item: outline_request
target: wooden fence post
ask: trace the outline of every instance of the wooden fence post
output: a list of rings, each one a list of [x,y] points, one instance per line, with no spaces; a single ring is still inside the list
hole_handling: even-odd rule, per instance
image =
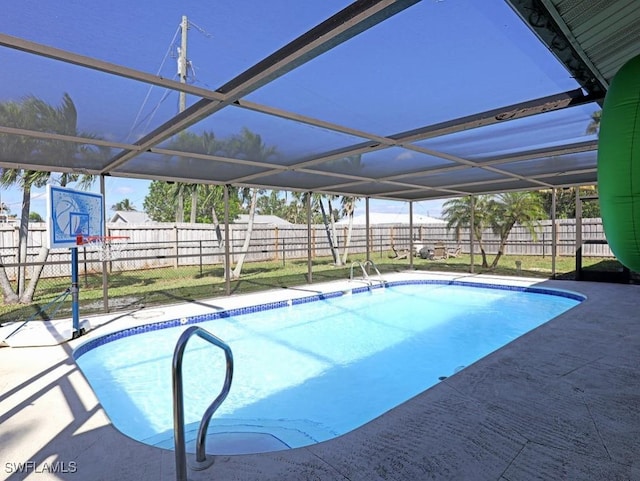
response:
[[[173,265],[174,263],[174,268],[178,268],[179,264],[178,259],[179,252],[178,235],[178,228],[177,224],[174,224],[173,229],[173,238],[175,255]]]

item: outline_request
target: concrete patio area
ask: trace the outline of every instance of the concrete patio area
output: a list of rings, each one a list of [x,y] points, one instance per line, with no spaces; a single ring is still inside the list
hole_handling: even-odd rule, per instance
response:
[[[348,481],[395,480],[472,480],[477,481],[562,480],[640,480],[640,286],[523,279],[511,279],[513,283],[571,290],[588,296],[581,304],[358,429],[332,440],[303,448],[263,454],[217,457],[214,466],[203,472],[189,471],[190,480],[341,480]],[[167,481],[175,479],[174,452],[151,447],[124,436],[113,427],[71,355],[73,348],[90,337],[129,325],[185,316],[185,305],[150,308],[86,320],[91,333],[76,341],[62,342],[69,322],[33,325],[14,339],[16,347],[0,348],[0,480],[72,480]],[[252,302],[253,295],[188,304],[191,314]],[[269,301],[322,289],[338,290],[334,284],[305,286],[268,293]],[[468,275],[454,278],[480,282],[495,282],[497,278]],[[411,272],[403,276],[450,278],[455,276]],[[9,325],[0,331],[2,339],[12,330]]]

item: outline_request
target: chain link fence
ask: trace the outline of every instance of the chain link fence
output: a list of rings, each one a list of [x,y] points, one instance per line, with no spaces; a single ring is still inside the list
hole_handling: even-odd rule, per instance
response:
[[[375,225],[366,230],[365,226],[338,226],[328,234],[325,226],[276,225],[259,225],[254,227],[249,245],[245,248],[246,225],[229,225],[229,257],[231,270],[243,259],[242,274],[227,287],[225,276],[225,246],[219,239],[225,235],[208,224],[180,224],[110,224],[106,235],[117,237],[113,245],[121,247],[116,259],[102,261],[97,246],[78,246],[78,271],[82,315],[139,308],[143,306],[207,299],[226,294],[229,288],[234,293],[349,277],[349,268],[352,262],[365,260],[367,254],[384,271],[407,269],[410,261],[418,268],[430,267],[468,269],[462,262],[458,267],[431,263],[419,258],[420,247],[440,244],[463,255],[468,266],[469,230],[458,233],[441,224],[417,225],[411,231],[408,225]],[[46,250],[46,229],[44,224],[31,224],[26,262],[18,262],[17,229],[12,226],[0,226],[0,256],[3,269],[14,292],[27,290],[34,278],[38,276],[31,302],[19,304],[4,302],[0,308],[0,323],[54,317],[69,317],[71,313],[70,285],[71,271],[70,249]],[[511,256],[537,256],[550,259],[553,241],[551,222],[540,222],[535,237],[526,229],[516,226],[509,237],[504,254]],[[582,237],[586,242],[581,256],[613,257],[604,240],[600,219],[583,220]],[[575,220],[561,220],[556,225],[556,243],[558,256],[575,256]],[[500,239],[488,230],[483,235],[483,245],[487,253],[496,255]],[[411,246],[415,257],[411,260],[408,254]],[[474,255],[479,255],[477,242],[474,246]],[[341,263],[334,258],[334,251],[338,253]],[[275,274],[271,277],[263,275],[269,271]],[[312,274],[309,280],[309,264]]]

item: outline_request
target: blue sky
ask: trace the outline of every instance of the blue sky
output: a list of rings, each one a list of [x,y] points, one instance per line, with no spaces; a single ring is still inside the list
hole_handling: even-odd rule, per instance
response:
[[[247,96],[249,100],[380,134],[385,135],[575,88],[576,84],[502,0],[425,0]],[[3,5],[0,32],[170,78],[176,79],[175,38],[183,14],[190,19],[188,55],[195,74],[190,79],[195,85],[215,89],[350,3],[343,0],[304,2],[297,0],[189,2],[154,0],[96,2],[77,0],[12,0]],[[0,68],[0,101],[15,100],[31,94],[57,105],[66,91],[77,103],[79,130],[117,141],[133,141],[171,117],[177,110],[177,94],[134,82],[24,54],[10,49],[0,49],[0,62],[20,68]],[[244,125],[261,135],[267,145],[277,145],[284,155],[295,158],[355,143],[344,135],[311,128],[286,128],[263,117],[236,109],[225,109],[222,113],[193,126],[194,130],[213,130],[218,134],[238,132]],[[125,198],[141,209],[149,182],[111,177],[106,180],[107,207]],[[371,200],[371,211],[407,213],[409,204]],[[414,213],[438,217],[442,200],[414,204]],[[21,195],[14,189],[0,193],[13,212],[19,212]],[[43,215],[46,210],[39,191],[34,192],[33,209]],[[362,213],[365,205],[362,201],[357,210]]]
[[[136,209],[142,211],[144,200],[148,190],[149,181],[137,179],[129,179],[107,178],[105,184],[105,193],[107,213],[107,218],[112,212],[109,208],[114,204],[126,198],[131,202]],[[399,214],[409,214],[409,204],[405,202],[387,201],[376,199],[370,199],[370,211],[375,212]],[[434,200],[414,203],[413,209],[414,215],[422,215],[434,217],[440,217],[443,200]],[[19,215],[21,207],[22,197],[21,191],[14,189],[7,190],[3,188],[0,191],[0,201],[6,204],[12,213]],[[44,189],[33,189],[31,210],[37,212],[44,218],[47,212],[46,203],[46,193]],[[365,203],[362,199],[357,206],[355,215],[365,214]],[[99,192],[98,182],[90,191]]]

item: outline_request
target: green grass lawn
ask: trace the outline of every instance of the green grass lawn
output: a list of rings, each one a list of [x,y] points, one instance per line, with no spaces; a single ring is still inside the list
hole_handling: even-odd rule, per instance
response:
[[[194,266],[109,273],[109,311],[132,309],[145,306],[194,301],[224,296],[226,291],[224,273],[221,266]],[[290,287],[307,283],[307,259],[301,260],[288,260],[284,266],[282,261],[261,262],[245,264],[240,279],[231,281],[231,294],[248,293],[280,287]],[[31,317],[42,320],[48,319],[56,307],[55,318],[71,317],[71,296],[67,296],[63,303],[47,306],[70,286],[70,278],[42,279],[33,303],[26,305],[0,305],[0,323],[24,320]],[[481,257],[477,254],[474,258],[474,272],[513,276],[549,278],[552,272],[551,258],[538,256],[504,256],[494,270],[481,268]],[[80,315],[86,315],[104,312],[102,274],[80,274]],[[312,282],[322,282],[349,278],[351,261],[364,261],[364,255],[355,255],[346,266],[338,267],[334,266],[331,258],[313,259]],[[439,260],[413,259],[414,270],[470,273],[470,259],[467,254],[453,258]],[[381,273],[398,272],[409,269],[409,259],[392,259],[389,253],[375,253],[372,258]],[[613,272],[622,268],[616,260],[597,258],[583,258],[584,269],[607,270]],[[558,257],[556,261],[556,278],[574,279],[575,261],[574,257]],[[515,261],[521,262],[519,269]],[[494,259],[490,256],[489,263]]]

